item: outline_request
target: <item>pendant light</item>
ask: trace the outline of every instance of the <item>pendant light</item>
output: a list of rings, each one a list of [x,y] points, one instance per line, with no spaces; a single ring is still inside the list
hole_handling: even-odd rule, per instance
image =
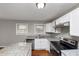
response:
[[[36,3],[36,7],[39,9],[44,8],[46,5],[46,3]]]

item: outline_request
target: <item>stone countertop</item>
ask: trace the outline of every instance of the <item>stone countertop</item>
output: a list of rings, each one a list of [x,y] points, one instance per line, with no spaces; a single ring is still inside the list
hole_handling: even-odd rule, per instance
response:
[[[30,43],[18,42],[20,43],[16,43],[12,45],[6,47],[0,50],[0,56],[28,56],[28,54],[31,49],[31,44]]]
[[[50,41],[60,41],[60,39],[54,38],[46,38]]]
[[[79,56],[79,49],[72,49],[68,50],[61,50],[61,55],[64,56]]]

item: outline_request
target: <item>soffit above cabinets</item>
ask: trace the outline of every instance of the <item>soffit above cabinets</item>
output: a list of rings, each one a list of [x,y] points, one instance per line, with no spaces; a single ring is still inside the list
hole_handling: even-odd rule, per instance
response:
[[[0,3],[0,20],[21,20],[34,21],[49,21],[54,19],[64,14],[65,13],[66,13],[78,5],[77,3],[46,3],[46,4],[45,8],[41,9],[39,9],[37,8],[35,3]]]

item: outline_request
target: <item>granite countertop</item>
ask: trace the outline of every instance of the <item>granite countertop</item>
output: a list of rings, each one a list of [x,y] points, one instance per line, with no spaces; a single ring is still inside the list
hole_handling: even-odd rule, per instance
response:
[[[31,45],[30,43],[25,44],[24,42],[20,42],[15,44],[14,44],[10,46],[8,46],[0,50],[0,56],[28,56],[29,51],[31,48],[30,49]]]
[[[61,50],[61,55],[64,56],[79,56],[79,49],[72,49],[68,50]]]
[[[60,39],[54,38],[46,38],[50,41],[60,41]]]

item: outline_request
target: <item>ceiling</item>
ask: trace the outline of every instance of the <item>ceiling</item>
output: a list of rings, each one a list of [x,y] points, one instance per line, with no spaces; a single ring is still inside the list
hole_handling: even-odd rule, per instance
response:
[[[34,21],[49,21],[53,20],[58,17],[66,13],[78,5],[77,3],[47,3],[45,7],[46,8],[40,9],[37,8],[35,3],[0,3],[0,20],[21,20]]]

